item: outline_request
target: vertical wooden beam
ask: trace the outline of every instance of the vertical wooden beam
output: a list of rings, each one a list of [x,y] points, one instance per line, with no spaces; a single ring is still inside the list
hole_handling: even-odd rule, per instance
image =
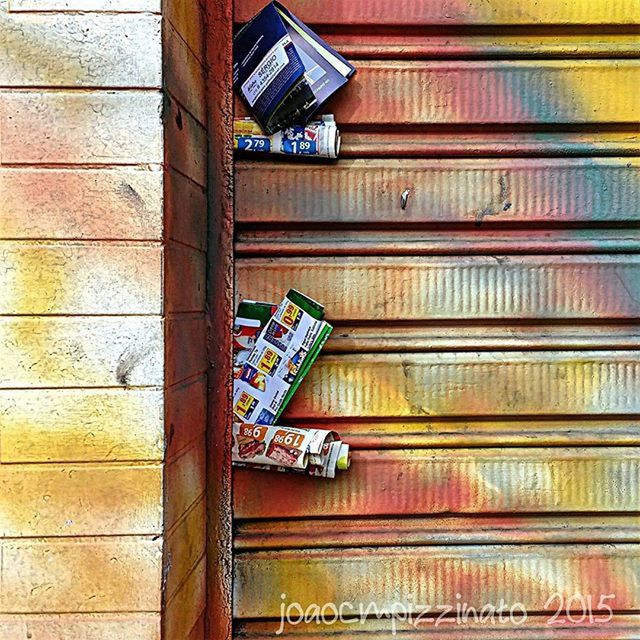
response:
[[[208,69],[207,89],[209,142],[209,164],[208,168],[209,196],[208,292],[207,296],[209,329],[208,352],[209,356],[208,417],[207,442],[208,454],[207,487],[208,517],[207,538],[208,574],[207,597],[207,637],[211,640],[229,640],[232,635],[232,537],[230,436],[231,414],[231,335],[233,319],[233,177],[232,126],[233,109],[232,86],[232,0],[206,0],[206,54]]]

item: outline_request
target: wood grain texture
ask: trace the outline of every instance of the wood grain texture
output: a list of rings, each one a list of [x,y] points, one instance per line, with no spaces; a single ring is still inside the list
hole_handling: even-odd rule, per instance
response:
[[[41,465],[0,465],[0,537],[117,535],[140,534],[159,534],[162,530],[162,470],[159,465],[111,464],[93,464]]]
[[[160,611],[161,541],[132,536],[123,538],[33,539],[0,541],[4,565],[1,570],[3,588],[0,594],[0,611],[7,613],[64,613],[151,612]]]
[[[388,516],[466,513],[494,514],[573,512],[637,512],[640,504],[636,488],[640,482],[640,449],[636,447],[616,447],[568,448],[536,448],[428,449],[388,451],[354,451],[350,470],[329,483],[316,483],[312,477],[301,477],[243,469],[234,470],[234,515],[238,518],[294,518],[332,516],[349,517],[383,515]]]
[[[206,353],[202,346],[206,343],[206,335],[207,329],[205,317],[199,314],[179,314],[168,317],[165,321],[166,330],[165,339],[165,385],[170,386],[192,377],[200,375],[207,371],[207,364]]]
[[[163,321],[157,317],[98,318],[76,317],[0,317],[0,360],[5,365],[0,375],[0,388],[126,386],[162,386],[164,379],[163,356]]]
[[[465,223],[469,225],[523,223],[535,223],[538,232],[550,223],[631,222],[639,220],[636,204],[640,196],[640,161],[628,158],[522,159],[367,159],[347,160],[328,166],[303,167],[293,163],[286,164],[237,162],[236,171],[237,186],[236,211],[240,223],[299,223],[394,224],[406,227],[413,223]],[[401,195],[408,188],[410,192],[405,209],[401,208]]]
[[[204,12],[203,8],[198,0],[172,0],[166,3],[164,12],[164,16],[189,47],[199,61],[204,64],[205,58],[205,43]]]
[[[206,428],[206,407],[207,403],[206,380],[204,375],[192,380],[174,385],[166,389],[165,400],[166,460],[170,461],[181,454],[185,449],[203,436]]]
[[[240,618],[280,617],[281,593],[287,594],[285,602],[300,602],[304,608],[311,604],[353,602],[356,612],[360,602],[365,609],[369,602],[388,609],[395,603],[450,604],[455,609],[456,603],[463,602],[480,610],[487,603],[520,602],[528,612],[543,612],[545,603],[551,594],[558,591],[565,599],[576,593],[615,593],[615,599],[609,601],[613,609],[621,611],[638,609],[640,596],[634,577],[640,563],[640,544],[594,545],[576,547],[545,545],[528,546],[522,545],[401,548],[259,552],[237,555],[236,562],[235,615]]]
[[[165,195],[165,237],[204,251],[207,244],[207,213],[206,190],[173,169],[169,169],[164,175]]]
[[[193,570],[171,600],[166,605],[164,625],[165,638],[186,638],[201,617],[206,605],[206,561],[204,557]]]
[[[205,69],[202,62],[196,56],[168,20],[164,22],[164,40],[165,44],[164,53],[164,77],[165,85],[169,91],[197,121],[206,127]],[[176,4],[177,0],[173,0],[172,4]]]
[[[203,497],[183,515],[182,519],[166,535],[165,563],[166,568],[165,598],[170,601],[195,567],[204,556],[206,543],[206,501]]]
[[[205,307],[206,281],[206,253],[196,249],[174,242],[168,242],[165,246],[164,280],[165,312],[170,313],[193,312],[203,312]]]
[[[165,479],[164,483],[167,499],[164,512],[164,523],[166,529],[170,529],[177,523],[187,510],[191,507],[201,498],[205,491],[206,473],[204,441],[204,437],[197,441],[180,456],[166,465],[165,470]]]
[[[0,615],[0,640],[12,640],[27,638],[34,640],[49,640],[53,637],[59,640],[100,640],[131,637],[137,640],[160,640],[160,613],[134,613],[79,614],[28,614]]]
[[[15,15],[0,12],[0,87],[109,87],[162,88],[160,17],[155,15],[57,14],[41,14],[23,13]]]
[[[75,462],[162,461],[164,453],[163,416],[163,393],[158,389],[42,389],[12,390],[0,392],[0,463]]]
[[[3,195],[0,205],[0,239],[23,239],[160,240],[162,232],[162,173],[139,168],[93,169],[72,169],[0,168],[0,191]]]
[[[0,127],[2,131],[2,143],[0,149],[0,164],[139,164],[162,163],[162,156],[161,95],[159,91],[129,91],[123,92],[99,90],[78,92],[41,90],[16,92],[0,91]]]
[[[207,145],[207,136],[206,129],[184,108],[172,96],[167,96],[164,113],[166,146],[168,150],[167,161],[169,165],[202,187],[206,188],[207,157],[206,153]]]
[[[161,289],[161,247],[156,245],[102,243],[44,243],[0,242],[0,287],[4,293],[0,301],[0,314],[159,314],[162,308]]]
[[[637,255],[561,256],[538,256],[364,257],[257,259],[238,259],[236,278],[238,299],[278,300],[294,281],[297,288],[324,304],[331,312],[329,319],[335,321],[400,321],[506,319],[576,319],[635,318],[640,311],[640,260]]]

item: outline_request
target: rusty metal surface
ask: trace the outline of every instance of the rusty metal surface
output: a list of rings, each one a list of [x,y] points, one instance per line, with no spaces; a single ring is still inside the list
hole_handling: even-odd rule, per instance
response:
[[[453,624],[403,628],[402,637],[455,640],[638,639],[640,635],[638,572],[640,532],[639,320],[640,87],[639,4],[630,1],[498,0],[400,0],[395,3],[301,0],[287,6],[354,62],[359,72],[325,110],[335,113],[343,135],[341,160],[325,164],[238,158],[235,165],[236,296],[275,301],[292,285],[324,303],[335,332],[283,418],[297,425],[336,428],[354,448],[352,468],[333,482],[239,469],[234,472],[236,636],[260,640],[277,634],[283,602],[315,603],[421,601],[456,605],[459,599],[480,607],[496,598],[521,599],[530,614],[524,625]],[[556,590],[565,603],[571,596],[615,593],[613,619],[597,625],[579,616],[550,625],[545,602]],[[357,624],[300,624],[287,626],[284,634],[304,640],[392,639],[389,622],[371,617]],[[234,19],[240,24],[261,7],[257,0],[237,0]]]

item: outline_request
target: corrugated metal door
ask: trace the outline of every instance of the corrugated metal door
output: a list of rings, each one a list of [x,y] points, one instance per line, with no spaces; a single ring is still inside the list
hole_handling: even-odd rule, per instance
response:
[[[490,637],[545,637],[640,637],[640,534],[640,437],[640,366],[637,322],[640,310],[639,39],[640,3],[635,0],[406,0],[402,1],[290,0],[290,8],[319,31],[358,67],[357,75],[331,106],[344,133],[344,157],[332,165],[236,160],[236,282],[239,296],[276,301],[292,285],[325,303],[336,333],[287,414],[301,424],[334,424],[356,448],[352,469],[334,482],[239,470],[234,478],[235,540],[235,611],[238,633],[262,639],[278,628],[282,604],[373,603],[382,608],[397,602],[432,606],[435,616],[450,606],[448,627],[421,620],[418,631],[449,638]],[[370,620],[364,624],[294,625],[288,633],[326,636],[366,631],[384,639],[391,631],[389,621]],[[523,604],[529,617],[483,625],[459,616],[462,606],[498,606],[502,598],[508,607]],[[236,21],[247,20],[263,2],[236,0]],[[609,605],[617,614],[607,623]]]

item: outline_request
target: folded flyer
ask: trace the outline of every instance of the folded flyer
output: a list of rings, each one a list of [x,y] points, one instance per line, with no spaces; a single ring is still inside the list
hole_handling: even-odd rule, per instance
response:
[[[291,125],[306,123],[328,98],[347,82],[356,69],[278,2],[271,2],[240,30],[234,38],[233,51],[233,83],[266,134],[270,135]]]
[[[234,118],[234,149],[243,152],[336,158],[339,154],[341,138],[333,115],[324,115],[319,119],[304,125],[294,125],[276,133],[270,136],[265,135],[257,122],[250,118]]]
[[[245,301],[245,306],[239,308],[234,339],[247,347],[244,354],[241,349],[235,353],[233,409],[236,420],[240,422],[270,425],[275,423],[288,403],[331,333],[332,327],[323,320],[324,310],[318,303],[294,290],[290,290],[263,327],[260,318],[254,317],[262,312],[263,318],[269,303],[253,303]]]
[[[341,441],[336,432],[318,429],[308,429],[280,426],[272,426],[242,423],[233,423],[233,438],[232,461],[238,465],[266,469],[276,467],[280,470],[289,470],[303,472],[314,476],[334,478],[337,470],[346,470],[350,465],[349,446]]]

